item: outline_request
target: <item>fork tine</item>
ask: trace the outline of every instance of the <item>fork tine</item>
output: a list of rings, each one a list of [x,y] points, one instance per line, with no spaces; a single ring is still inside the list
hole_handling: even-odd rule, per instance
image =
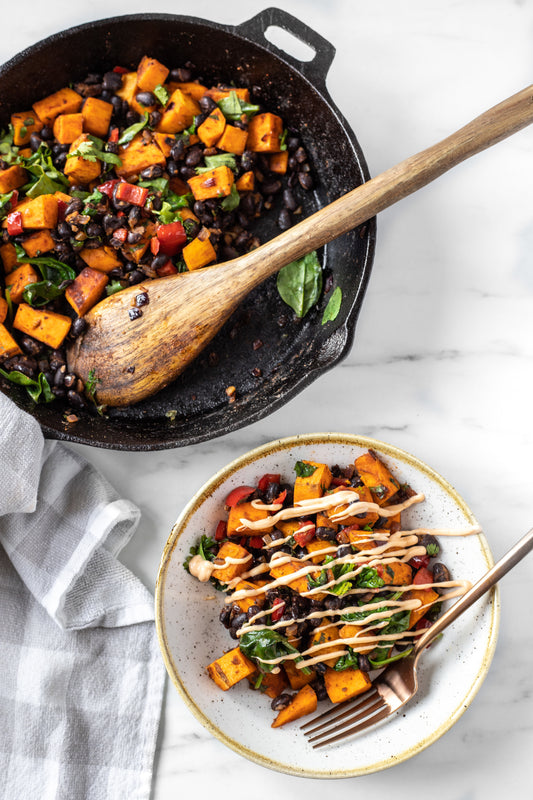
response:
[[[304,730],[306,735],[310,734],[337,721],[345,713],[350,713],[362,708],[369,702],[379,697],[376,689],[373,687],[353,700],[349,700],[337,705],[308,721],[300,727]],[[308,730],[305,730],[311,726],[315,726],[318,723],[322,723],[316,727],[313,727]]]
[[[343,740],[376,724],[390,715],[392,710],[386,705],[382,705],[382,710],[377,712],[362,722],[339,733],[332,737],[327,738],[323,738],[324,736],[328,737],[330,730],[309,739],[310,742],[316,742],[311,746],[315,749],[332,744],[340,740]]]
[[[343,708],[333,709],[337,712],[334,716],[330,711],[329,718],[323,721],[319,717],[315,721],[321,721],[319,724],[305,731],[306,737],[328,728],[328,734],[339,729],[352,722],[355,722],[366,717],[370,713],[382,706],[383,702],[376,690],[365,694],[364,699],[356,703],[350,702]]]

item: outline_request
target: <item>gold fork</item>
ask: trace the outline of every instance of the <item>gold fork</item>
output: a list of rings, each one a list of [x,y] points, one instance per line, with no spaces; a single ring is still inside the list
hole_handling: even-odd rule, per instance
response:
[[[418,688],[417,667],[420,655],[443,630],[491,588],[510,570],[529,553],[533,546],[533,528],[467,592],[422,635],[415,645],[411,654],[400,661],[388,666],[368,691],[353,700],[346,701],[309,721],[301,727],[314,748],[333,744],[363,731],[387,718],[410,700],[416,693]]]

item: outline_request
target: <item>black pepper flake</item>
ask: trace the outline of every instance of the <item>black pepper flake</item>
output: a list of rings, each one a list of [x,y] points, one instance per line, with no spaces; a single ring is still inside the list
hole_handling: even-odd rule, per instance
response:
[[[128,315],[129,313],[130,320],[134,320],[142,316],[142,310],[138,308],[134,307],[128,310]]]
[[[131,366],[126,369],[127,374],[128,373],[133,374],[135,371],[135,366]]]

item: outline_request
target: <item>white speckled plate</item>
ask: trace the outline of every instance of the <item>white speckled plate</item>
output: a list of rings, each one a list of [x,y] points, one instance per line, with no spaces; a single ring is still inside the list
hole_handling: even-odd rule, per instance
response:
[[[357,776],[381,770],[403,761],[427,747],[448,730],[465,711],[485,678],[495,649],[499,620],[499,600],[497,591],[481,599],[446,631],[422,657],[419,694],[404,710],[368,732],[331,748],[313,750],[299,730],[303,720],[275,730],[270,727],[274,717],[269,698],[251,690],[246,680],[223,693],[206,674],[206,665],[235,645],[218,619],[224,598],[209,584],[202,584],[190,576],[181,566],[191,547],[202,534],[213,535],[216,524],[223,515],[224,500],[231,489],[242,484],[255,484],[264,473],[281,473],[288,482],[294,480],[293,464],[302,458],[346,466],[370,447],[380,454],[398,478],[426,496],[426,501],[410,510],[405,517],[405,528],[421,526],[460,529],[476,524],[474,516],[456,491],[438,474],[411,455],[392,446],[368,438],[332,433],[298,436],[272,442],[247,453],[214,475],[191,500],[176,522],[163,553],[156,590],[156,613],[159,639],[167,670],[190,710],[211,733],[241,755],[268,768],[295,775],[320,778]],[[455,578],[464,577],[474,582],[492,566],[493,559],[483,534],[458,538],[441,537],[442,559]],[[318,710],[328,707],[321,703]]]

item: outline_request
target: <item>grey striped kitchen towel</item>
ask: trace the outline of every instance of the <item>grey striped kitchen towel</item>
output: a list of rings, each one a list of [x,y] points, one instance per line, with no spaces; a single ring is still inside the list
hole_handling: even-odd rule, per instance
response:
[[[119,498],[113,488],[83,459],[65,445],[44,440],[37,422],[0,393],[0,797],[7,800],[149,800],[155,749],[163,697],[165,673],[155,633],[153,600],[146,587],[116,558],[138,525],[139,511],[131,502]]]

